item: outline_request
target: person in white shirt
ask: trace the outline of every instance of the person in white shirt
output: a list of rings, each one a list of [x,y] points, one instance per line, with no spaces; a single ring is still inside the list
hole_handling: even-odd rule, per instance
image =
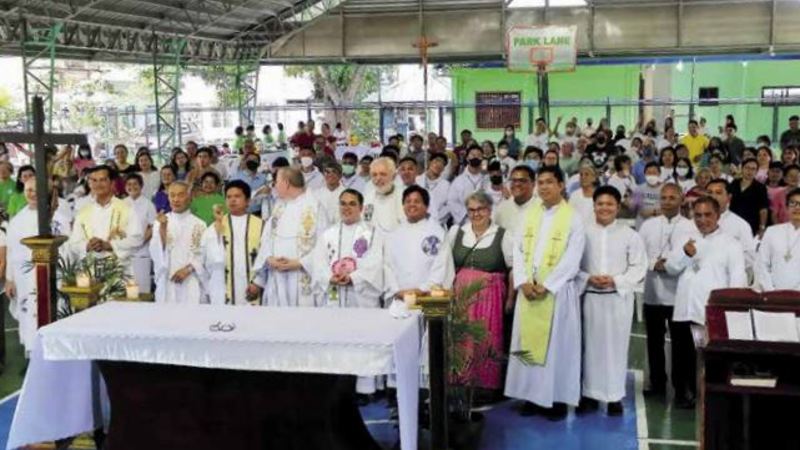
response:
[[[778,290],[795,290],[800,291],[800,242],[800,189],[795,188],[787,193],[786,198],[787,209],[790,221],[786,223],[771,226],[767,228],[758,250],[755,268],[756,280],[763,291]]]
[[[337,163],[332,161],[325,164],[322,171],[324,178],[324,186],[311,192],[317,198],[324,213],[327,224],[332,225],[340,222],[339,209],[339,195],[346,189],[340,182],[342,175],[342,167]]]
[[[430,195],[431,205],[431,211],[436,211],[437,213],[431,216],[443,226],[447,223],[450,215],[447,205],[447,201],[451,184],[443,175],[448,159],[446,155],[442,153],[435,153],[430,155],[430,159],[427,165],[427,170],[416,177],[416,184],[426,189]]]
[[[446,232],[436,221],[429,218],[427,212],[430,201],[429,192],[417,185],[407,188],[403,193],[403,206],[406,220],[390,233],[386,239],[386,293],[402,301],[407,294],[418,296],[428,292],[434,287],[452,288],[454,276],[452,253],[446,238]]]
[[[479,146],[475,145],[470,148],[467,154],[467,169],[453,181],[450,187],[447,204],[449,211],[453,218],[454,224],[459,225],[463,224],[467,217],[465,202],[468,196],[478,191],[487,189],[489,181],[487,175],[482,171],[483,155],[483,149]]]
[[[526,146],[533,146],[543,150],[547,148],[551,134],[551,133],[548,129],[547,124],[543,118],[540,117],[536,119],[534,133],[528,136],[525,143]]]
[[[300,166],[305,182],[306,189],[310,192],[325,187],[325,182],[324,177],[314,165],[314,161],[316,156],[314,149],[310,148],[300,148],[298,153],[299,157]]]
[[[593,202],[594,192],[597,186],[597,174],[594,168],[589,165],[583,165],[578,172],[579,175],[580,189],[574,191],[569,196],[569,203],[581,217],[584,223],[588,225],[595,222],[595,218]]]
[[[622,199],[619,190],[610,186],[598,187],[593,196],[596,222],[586,228],[586,244],[581,264],[580,280],[585,282],[583,293],[583,350],[582,397],[578,412],[586,412],[597,409],[600,401],[608,403],[607,410],[610,416],[623,414],[622,400],[625,395],[625,385],[628,366],[628,351],[634,306],[634,291],[644,279],[647,268],[647,257],[642,239],[633,229],[617,221]]]
[[[379,157],[370,164],[370,182],[365,190],[364,197],[364,211],[363,215],[364,221],[376,228],[377,231],[385,235],[393,231],[405,220],[402,201],[402,191],[395,186],[396,165],[390,157]]]
[[[342,157],[341,165],[342,169],[342,177],[341,182],[345,189],[355,189],[363,194],[366,186],[365,179],[357,175],[358,165],[358,156],[352,152],[346,152]]]
[[[706,190],[707,194],[713,198],[719,203],[721,212],[719,223],[720,228],[727,234],[738,242],[743,248],[745,260],[745,266],[748,271],[752,271],[755,262],[756,246],[750,225],[742,218],[728,209],[731,201],[730,184],[723,179],[714,179],[707,184]]]
[[[693,237],[689,237],[682,247],[671,253],[667,259],[666,268],[669,273],[679,276],[676,293],[673,317],[676,334],[672,336],[672,351],[676,353],[675,362],[680,361],[680,365],[673,368],[672,374],[680,389],[676,391],[676,405],[680,408],[693,409],[696,392],[696,346],[703,345],[705,330],[705,307],[711,292],[716,289],[745,287],[747,283],[742,245],[722,230],[719,224],[721,209],[719,204],[713,197],[701,197],[693,203],[693,213],[694,221],[699,233]]]
[[[128,196],[125,200],[129,205],[133,211],[134,218],[140,221],[141,230],[144,230],[142,245],[137,249],[133,251],[131,265],[134,278],[141,293],[151,293],[152,278],[151,274],[152,264],[148,246],[149,242],[152,237],[152,226],[156,218],[156,211],[153,202],[143,194],[144,183],[143,178],[139,173],[134,173],[127,176],[125,188]]]
[[[697,230],[693,222],[680,214],[683,197],[682,189],[677,184],[669,183],[662,187],[660,196],[661,215],[646,220],[638,231],[644,241],[648,256],[648,271],[645,279],[643,312],[646,328],[650,386],[644,395],[653,396],[665,396],[667,376],[665,368],[665,336],[668,327],[671,335],[676,334],[672,320],[678,277],[667,272],[665,265],[667,256],[682,247],[689,237],[697,234]],[[674,351],[672,367],[676,365]],[[673,377],[673,385],[677,380]]]
[[[205,223],[189,211],[191,185],[181,181],[176,181],[169,187],[170,213],[159,213],[153,227],[153,235],[149,247],[154,269],[155,293],[155,301],[161,303],[198,304],[206,302],[203,283],[204,268],[203,263],[202,238],[206,228]]]

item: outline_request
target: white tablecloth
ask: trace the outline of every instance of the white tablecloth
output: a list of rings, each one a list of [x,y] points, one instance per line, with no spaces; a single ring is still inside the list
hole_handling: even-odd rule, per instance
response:
[[[93,360],[108,360],[240,370],[343,374],[369,376],[396,373],[402,450],[414,450],[417,446],[417,417],[419,381],[420,317],[418,313],[404,319],[396,319],[382,309],[296,308],[241,307],[217,305],[171,305],[144,303],[111,302],[90,309],[42,328],[39,333],[12,424],[8,444],[11,449],[38,442],[51,441],[93,430],[103,424],[93,405],[91,376]],[[209,327],[217,322],[236,325],[232,332],[212,332]]]

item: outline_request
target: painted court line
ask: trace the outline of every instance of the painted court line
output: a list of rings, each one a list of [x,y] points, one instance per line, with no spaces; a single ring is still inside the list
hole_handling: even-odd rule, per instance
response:
[[[20,390],[16,390],[18,391],[13,392],[0,400],[0,405],[2,405],[9,401],[15,397],[20,393]]]
[[[18,331],[18,328],[8,328],[6,329],[5,330],[6,333],[14,332]]]
[[[639,450],[648,450],[648,446],[646,440],[649,434],[646,411],[646,405],[643,393],[643,377],[644,375],[642,370],[633,370],[635,382],[634,388],[635,390],[635,401],[637,429],[637,437],[639,444]]]
[[[659,439],[643,439],[639,442],[645,442],[648,444],[653,444],[666,445],[677,446],[698,447],[699,443],[695,441],[681,440]]]

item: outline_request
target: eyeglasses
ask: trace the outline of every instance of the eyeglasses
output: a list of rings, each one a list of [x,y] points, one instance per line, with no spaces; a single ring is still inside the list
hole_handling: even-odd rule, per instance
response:
[[[800,201],[791,200],[789,201],[788,201],[787,205],[789,208],[793,208],[800,207]]]
[[[340,201],[339,205],[342,207],[358,207],[360,203],[356,202],[346,202]]]
[[[481,213],[489,209],[486,207],[479,207],[477,208],[468,208],[467,210],[469,214],[476,214]]]

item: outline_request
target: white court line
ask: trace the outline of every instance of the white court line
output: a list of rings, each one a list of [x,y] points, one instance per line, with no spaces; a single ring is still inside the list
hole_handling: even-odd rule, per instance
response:
[[[18,331],[18,328],[7,328],[6,330],[5,328],[5,333],[15,332]]]
[[[647,339],[647,336],[644,334],[635,333],[631,333],[631,336],[635,338],[646,339]],[[669,337],[665,337],[665,342],[671,342],[671,340]]]
[[[632,370],[635,380],[635,404],[637,420],[637,438],[639,442],[639,450],[648,450],[648,446],[646,440],[649,434],[647,420],[645,400],[643,394],[643,370]]]
[[[0,405],[4,404],[9,401],[13,398],[19,394],[20,390],[18,390],[14,392],[1,399],[0,400]]]
[[[651,443],[653,444],[668,445],[677,446],[681,446],[698,447],[699,443],[696,441],[681,440],[659,439],[648,439],[650,438],[641,440],[649,444]]]
[[[383,419],[381,420],[367,420],[363,421],[365,425],[382,424],[395,424],[399,422],[396,420],[387,419]]]

